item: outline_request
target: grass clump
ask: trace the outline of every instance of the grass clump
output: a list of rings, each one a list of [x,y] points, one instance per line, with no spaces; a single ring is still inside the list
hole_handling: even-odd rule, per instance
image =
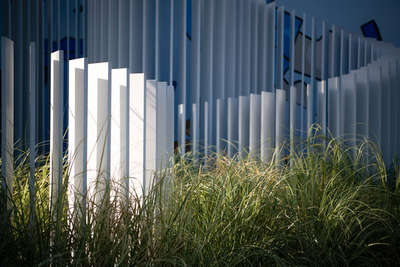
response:
[[[86,220],[82,222],[65,204],[67,192],[59,203],[63,206],[61,214],[55,222],[48,212],[48,162],[44,157],[36,172],[35,225],[31,225],[29,220],[28,177],[27,165],[22,161],[17,171],[12,212],[2,209],[0,239],[1,265],[78,265],[86,266],[139,265],[225,266],[260,265],[283,266],[289,265],[318,266],[392,266],[400,263],[400,193],[397,163],[388,173],[373,144],[364,142],[356,148],[348,148],[336,139],[321,143],[310,142],[305,145],[307,152],[290,156],[278,164],[251,159],[229,158],[219,154],[202,166],[193,161],[189,155],[175,159],[174,167],[158,174],[158,182],[145,198],[138,197],[133,191],[128,202],[119,198],[107,199],[97,206],[89,199],[87,203]],[[56,230],[57,241],[50,247],[50,235]],[[66,170],[65,183],[69,180]],[[110,190],[117,190],[115,184]]]

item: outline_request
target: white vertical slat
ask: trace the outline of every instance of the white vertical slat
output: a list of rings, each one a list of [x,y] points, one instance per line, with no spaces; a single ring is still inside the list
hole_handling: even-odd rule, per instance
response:
[[[340,131],[339,126],[340,122],[339,117],[340,119],[339,110],[339,87],[340,77],[334,77],[328,79],[328,113],[328,126],[329,130],[333,137],[337,138],[340,134]]]
[[[32,227],[34,218],[35,208],[34,204],[35,200],[35,170],[36,148],[36,107],[37,85],[37,68],[36,51],[36,47],[35,43],[31,42],[29,48],[29,153],[30,177],[29,182],[30,204],[30,223]]]
[[[95,202],[95,204],[100,204],[105,196],[106,197],[105,193],[109,186],[109,180],[110,170],[109,166],[110,148],[109,143],[110,131],[110,107],[109,72],[108,63],[94,63],[88,65],[88,107],[87,138],[88,142],[87,153],[87,183],[89,200]]]
[[[143,196],[145,183],[144,170],[145,150],[144,152],[145,132],[145,82],[143,73],[135,73],[129,75],[129,142],[129,193],[140,198]]]
[[[322,128],[322,132],[325,136],[327,133],[327,117],[326,119],[327,113],[327,95],[326,90],[328,75],[329,59],[328,61],[329,55],[329,47],[328,40],[329,34],[327,30],[326,22],[324,20],[322,23],[322,37],[321,70],[321,81],[318,88],[318,103],[319,123]]]
[[[179,152],[182,154],[186,153],[185,152],[186,134],[186,130],[185,111],[184,106],[183,104],[179,104],[178,107],[178,142]]]
[[[276,123],[275,125],[276,117],[276,110],[275,105],[276,101],[275,96],[275,92],[262,92],[261,97],[261,160],[266,162],[271,161],[274,152],[276,131],[275,132]]]
[[[167,103],[168,105],[167,96],[167,82],[157,82],[157,96],[156,119],[156,125],[157,123],[156,132],[156,165],[157,171],[161,171],[168,167],[169,157],[167,146],[167,130],[171,126],[167,124],[168,120],[168,110]]]
[[[396,96],[396,90],[399,90],[397,86],[396,79],[395,74],[396,76],[396,71],[395,69],[396,67],[394,58],[390,58],[389,61],[389,92],[390,96],[389,100],[390,110],[390,117],[389,122],[391,126],[390,128],[389,145],[390,143],[389,152],[389,160],[393,160],[394,157],[396,152],[394,148],[395,142],[395,141],[398,137],[395,136],[395,132],[396,126],[398,119],[395,118],[396,112],[395,113],[396,105],[397,104],[394,100]]]
[[[341,126],[342,131],[342,135],[347,144],[352,148],[356,143],[356,99],[355,76],[353,71],[348,74],[341,76],[342,98],[342,111],[341,115],[342,127]]]
[[[82,58],[69,60],[69,86],[68,93],[69,99],[68,103],[69,107],[68,110],[69,114],[68,121],[68,148],[69,184],[69,204],[71,211],[75,210],[84,212],[85,208],[85,198],[87,191],[86,161],[87,157],[87,130],[86,126],[87,120],[87,60]]]
[[[327,94],[327,82],[323,80],[317,83],[318,109],[318,122],[322,129],[322,133],[326,135],[327,131],[327,100],[326,102]]]
[[[12,197],[14,178],[14,42],[7,38],[1,36],[1,71],[2,69],[1,78],[1,134],[1,156],[2,162],[1,169],[2,177],[6,178],[2,181],[2,189],[6,190],[8,198]],[[7,203],[7,207],[11,208],[11,203],[8,199]]]
[[[250,94],[250,118],[249,131],[250,129],[249,138],[249,153],[251,157],[258,159],[260,158],[261,134],[261,95],[257,94]]]
[[[199,151],[199,135],[200,131],[199,126],[200,128],[199,120],[200,116],[199,111],[200,113],[199,104],[201,102],[196,102],[198,103],[192,103],[192,114],[191,125],[192,153],[195,159],[197,160]]]
[[[175,105],[174,100],[174,87],[172,86],[168,86],[167,89],[167,97],[168,101],[167,108],[167,124],[168,128],[167,133],[168,134],[167,145],[168,156],[169,158],[173,158],[174,154],[174,123],[175,125],[174,118],[174,109]],[[173,162],[174,161],[170,161],[170,167]]]
[[[368,111],[369,93],[369,89],[366,68],[362,68],[356,71],[356,97],[357,103],[356,101],[357,115],[357,136],[360,138],[369,137],[368,130],[369,132],[368,119],[369,115]]]
[[[391,159],[389,155],[390,147],[390,139],[391,123],[390,125],[391,117],[391,102],[390,100],[391,96],[390,92],[389,69],[389,62],[387,59],[383,59],[381,67],[381,74],[382,82],[381,80],[382,96],[382,138],[383,142],[382,145],[382,149],[384,160],[386,165],[390,164]]]
[[[128,177],[129,177],[128,162],[128,114],[129,110],[128,103],[128,88],[127,82],[128,76],[126,67],[119,69],[111,69],[111,120],[110,143],[110,173],[113,184],[118,188],[113,188],[121,195],[118,197],[128,197],[129,182]]]
[[[226,130],[225,109],[225,100],[223,99],[218,98],[217,100],[216,98],[216,149],[218,154],[221,154],[225,149],[225,144],[224,140],[226,140]]]
[[[238,99],[234,97],[230,97],[228,98],[227,111],[228,112],[227,117],[228,127],[227,125],[228,134],[227,132],[228,146],[227,150],[228,152],[228,156],[232,157],[236,154],[237,150],[238,132]]]
[[[249,121],[250,101],[250,97],[248,96],[239,96],[239,101],[238,106],[239,112],[238,116],[239,122],[238,121],[239,132],[238,136],[239,142],[239,155],[242,159],[246,157],[248,152],[249,146]]]
[[[167,127],[163,130],[162,134],[164,134],[166,143],[165,144],[165,149],[164,153],[165,157],[165,167],[172,169],[174,162],[174,88],[171,86],[167,86],[166,89],[166,96],[165,94],[166,100],[165,99],[166,106],[165,104],[166,111],[164,117],[165,121],[164,126]],[[172,189],[173,181],[173,177],[171,172],[167,172],[165,183],[164,181],[166,193],[164,194],[167,195]]]
[[[286,118],[286,91],[282,89],[277,89],[276,92],[276,113],[275,128],[276,132],[275,137],[275,144],[276,162],[279,163],[281,159],[282,153],[282,146],[283,146],[285,142],[286,122],[285,124]]]
[[[64,60],[63,51],[58,51],[51,53],[51,58],[50,67],[51,71],[50,82],[50,97],[51,95],[50,104],[50,208],[53,214],[59,196],[62,191],[63,146],[63,101],[64,87],[63,89],[64,81]]]
[[[357,45],[358,46],[357,53],[357,69],[360,69],[363,65],[364,67],[363,61],[363,57],[364,59],[363,54],[364,56],[363,51],[362,41],[361,37],[358,37],[357,42],[358,42]]]
[[[294,155],[295,151],[296,139],[295,141],[296,121],[296,117],[297,97],[297,88],[293,86],[291,86],[290,89],[290,109],[289,107],[290,116],[289,114],[290,120],[290,154],[293,155]]]
[[[327,61],[329,65],[328,68],[328,76],[325,78],[331,78],[337,75],[336,74],[335,72],[337,63],[336,60],[336,45],[337,47],[336,40],[336,29],[335,25],[332,25],[332,27],[331,31],[329,35],[329,42],[330,40],[328,47],[329,50],[328,55],[329,59]]]
[[[152,189],[152,187],[156,181],[154,180],[154,176],[156,171],[157,165],[157,92],[157,82],[154,80],[146,80],[145,97],[145,181],[144,185],[145,193],[148,194]]]
[[[275,3],[271,3],[266,6],[268,11],[267,16],[267,30],[266,28],[267,36],[267,42],[266,47],[267,51],[266,82],[266,91],[274,92],[275,88],[274,83],[275,85],[275,75],[276,71],[275,66],[275,36],[276,32],[275,25],[276,21],[275,16],[275,10],[276,6]],[[264,75],[266,74],[261,74]]]
[[[382,125],[381,116],[382,108],[381,97],[382,99],[381,79],[380,68],[377,62],[374,62],[367,70],[367,74],[371,96],[370,94],[370,100],[369,107],[370,109],[371,123],[370,127],[371,131],[371,137],[373,141],[377,143],[381,148],[382,144],[381,135]]]
[[[210,150],[209,130],[209,119],[210,121],[209,114],[209,106],[208,101],[205,101],[203,105],[204,119],[204,156],[207,158],[209,154]]]

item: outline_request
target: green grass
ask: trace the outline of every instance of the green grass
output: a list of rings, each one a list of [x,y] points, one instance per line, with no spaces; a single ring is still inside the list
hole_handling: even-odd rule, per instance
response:
[[[327,141],[326,147],[311,139],[305,146],[310,152],[290,156],[294,166],[289,169],[286,158],[279,164],[264,163],[257,160],[230,158],[217,154],[205,164],[200,166],[192,161],[189,154],[176,159],[172,169],[159,175],[159,182],[144,200],[132,196],[127,205],[118,200],[107,201],[96,207],[89,199],[86,223],[80,222],[75,214],[71,214],[66,205],[66,192],[59,202],[62,211],[55,222],[48,212],[48,158],[38,158],[38,168],[36,172],[36,219],[30,224],[29,216],[28,172],[27,159],[21,160],[17,170],[12,213],[2,210],[0,225],[0,266],[22,266],[45,265],[64,266],[69,264],[83,266],[143,265],[220,266],[294,266],[394,266],[400,262],[400,204],[399,167],[396,163],[388,173],[374,145],[363,141],[358,147],[348,148],[336,140]],[[173,183],[168,185],[170,194],[165,194],[166,182],[173,175]],[[56,238],[54,244],[50,246],[51,232]],[[65,171],[65,183],[69,177]]]

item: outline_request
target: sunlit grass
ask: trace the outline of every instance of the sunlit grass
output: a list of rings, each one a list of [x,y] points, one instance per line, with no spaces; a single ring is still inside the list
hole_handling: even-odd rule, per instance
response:
[[[369,266],[392,266],[400,263],[400,207],[399,166],[396,162],[388,172],[375,145],[367,141],[362,142],[356,147],[346,147],[341,141],[333,139],[320,142],[313,138],[302,145],[304,152],[283,159],[280,164],[265,163],[249,158],[240,160],[217,155],[205,165],[196,164],[190,154],[175,159],[174,167],[159,174],[158,182],[144,199],[139,198],[133,191],[128,202],[115,198],[96,206],[88,199],[87,220],[83,223],[76,214],[68,210],[66,191],[58,203],[62,208],[58,219],[54,222],[49,212],[49,170],[48,157],[37,158],[35,220],[30,220],[28,184],[29,174],[27,154],[21,159],[17,169],[12,212],[2,211],[0,224],[0,265],[67,265],[102,266],[125,265],[183,265],[205,266],[260,265]],[[56,240],[50,248],[50,233],[55,233]],[[64,183],[68,181],[67,169],[65,165]],[[113,184],[110,190],[118,190],[118,184]],[[173,176],[173,183],[165,183]],[[289,158],[293,164],[289,167]]]

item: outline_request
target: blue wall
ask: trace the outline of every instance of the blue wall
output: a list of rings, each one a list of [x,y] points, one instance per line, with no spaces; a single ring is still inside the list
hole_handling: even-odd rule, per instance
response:
[[[319,22],[325,19],[329,25],[334,24],[337,26],[342,27],[346,30],[358,34],[362,34],[360,26],[374,18],[380,30],[383,40],[387,42],[393,43],[400,48],[400,0],[276,0],[277,4],[285,6],[286,9],[290,10],[295,9],[296,11],[296,15],[302,16],[304,12],[309,17],[314,16],[317,20]]]

